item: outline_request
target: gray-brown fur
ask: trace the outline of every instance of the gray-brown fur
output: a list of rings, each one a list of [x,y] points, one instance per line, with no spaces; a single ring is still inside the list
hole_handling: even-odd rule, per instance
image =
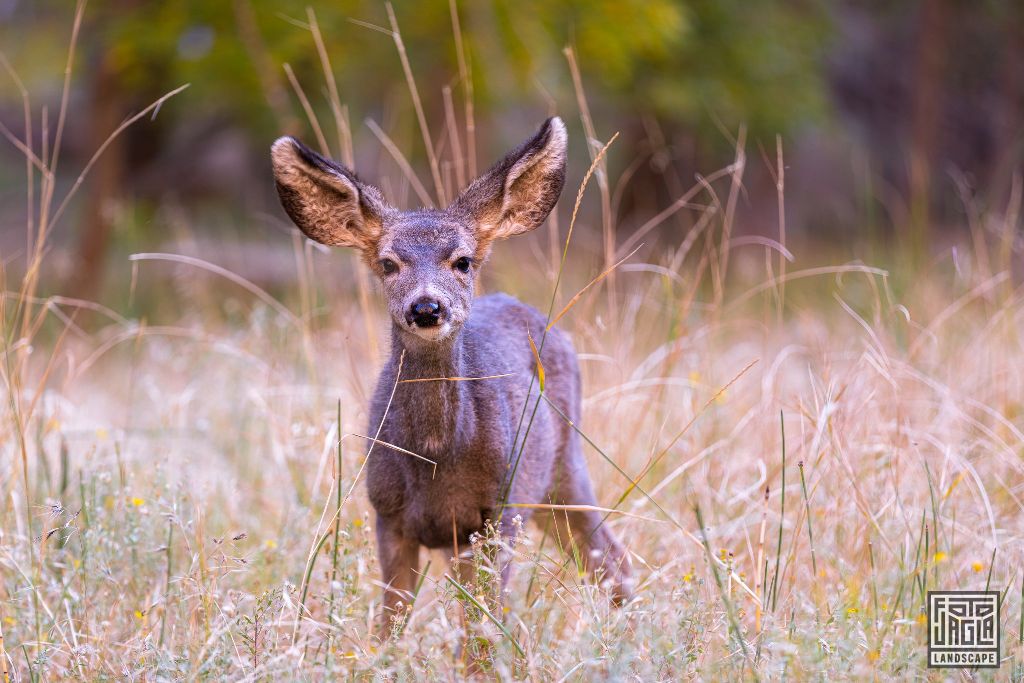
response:
[[[392,319],[392,352],[381,372],[370,410],[370,434],[381,425],[380,440],[435,460],[438,467],[378,445],[367,462],[367,491],[377,514],[376,525],[386,607],[391,609],[414,588],[420,547],[452,549],[454,540],[463,548],[486,521],[502,519],[501,530],[508,534],[512,514],[499,515],[499,495],[512,466],[513,442],[525,404],[532,413],[538,388],[528,395],[536,370],[527,332],[539,339],[547,322],[543,314],[505,294],[474,298],[474,284],[494,240],[532,230],[542,223],[556,203],[564,182],[567,138],[563,122],[553,117],[531,138],[475,181],[447,209],[401,212],[387,205],[377,190],[359,181],[351,171],[309,150],[292,138],[279,138],[272,150],[276,183],[285,209],[304,234],[321,243],[356,247],[380,279]],[[578,434],[542,400],[537,410],[508,497],[509,503],[596,505]],[[568,525],[589,569],[605,578],[617,602],[631,596],[632,584],[628,555],[596,512],[568,512]],[[548,335],[542,351],[547,398],[577,424],[580,419],[580,374],[570,337],[555,328]],[[481,380],[396,383],[402,353],[401,379],[505,376]],[[565,512],[558,512],[558,537],[568,547]],[[526,521],[531,517],[531,508],[512,509]]]

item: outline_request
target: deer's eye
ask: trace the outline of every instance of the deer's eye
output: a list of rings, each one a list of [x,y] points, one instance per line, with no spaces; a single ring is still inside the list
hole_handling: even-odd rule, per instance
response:
[[[392,274],[398,271],[398,266],[396,262],[391,259],[385,258],[380,260],[379,264],[381,268],[385,274]]]
[[[462,257],[453,262],[453,267],[463,273],[468,273],[470,269],[471,265],[471,259],[468,257]]]

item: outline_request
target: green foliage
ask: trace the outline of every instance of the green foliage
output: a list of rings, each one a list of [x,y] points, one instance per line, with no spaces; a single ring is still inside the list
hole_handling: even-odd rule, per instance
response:
[[[708,127],[716,117],[732,128],[743,122],[771,134],[823,113],[822,46],[827,33],[825,11],[813,0],[795,5],[705,0],[617,0],[550,2],[539,0],[496,0],[492,3],[458,3],[478,104],[482,113],[553,99],[560,108],[575,109],[574,93],[562,48],[573,46],[593,105],[620,119],[650,113],[669,123]],[[239,0],[235,2],[99,0],[88,5],[81,39],[89,68],[107,58],[124,95],[142,102],[184,82],[193,84],[187,94],[171,103],[161,115],[193,119],[198,114],[225,118],[254,132],[269,133],[284,126],[281,101],[299,111],[281,65],[289,63],[317,109],[329,116],[320,62],[308,27],[307,0]],[[389,28],[385,7],[379,2],[343,0],[314,6],[344,103],[350,105],[354,122],[386,110],[413,133],[405,81],[391,36],[356,22]],[[441,112],[441,84],[458,85],[458,69],[448,1],[395,2],[395,12],[427,108]],[[5,31],[16,66],[30,56],[51,62],[46,69],[33,64],[32,71],[60,74],[63,55],[56,37],[66,31],[67,11],[62,2],[46,2],[28,17],[26,32]],[[46,36],[53,49],[40,54],[37,38]]]
[[[715,116],[731,127],[743,123],[769,133],[789,130],[791,126],[823,113],[824,87],[820,66],[827,25],[825,12],[813,2],[798,5],[706,0],[640,0],[556,3],[501,0],[496,6],[502,20],[503,49],[515,57],[517,68],[533,73],[565,71],[558,48],[565,44],[575,46],[584,77],[592,77],[620,116],[628,112],[651,113],[668,122],[702,126]]]

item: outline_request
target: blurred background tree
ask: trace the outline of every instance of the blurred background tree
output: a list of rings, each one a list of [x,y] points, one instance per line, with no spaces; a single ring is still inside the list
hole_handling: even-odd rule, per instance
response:
[[[436,143],[443,135],[445,86],[451,89],[460,128],[466,124],[461,104],[471,84],[481,144],[475,159],[482,167],[549,113],[558,112],[581,134],[576,96],[563,48],[573,47],[598,138],[623,134],[611,154],[612,174],[629,168],[632,180],[617,203],[620,235],[681,194],[697,174],[729,164],[736,130],[746,125],[751,159],[774,156],[776,134],[783,136],[789,166],[787,193],[792,231],[836,237],[860,224],[868,204],[883,226],[915,226],[917,240],[960,211],[958,190],[976,184],[990,191],[990,202],[1003,197],[1021,160],[1024,113],[1024,11],[1020,2],[919,0],[893,4],[871,0],[795,0],[774,3],[704,0],[603,0],[458,2],[401,0],[393,6]],[[333,118],[327,89],[309,26],[308,0],[167,1],[94,0],[88,4],[81,34],[63,168],[70,182],[86,158],[127,115],[183,82],[192,87],[163,106],[157,117],[132,128],[102,156],[74,213],[61,226],[57,239],[71,251],[67,275],[83,295],[100,286],[108,252],[120,242],[157,243],[166,237],[152,218],[163,206],[229,216],[239,223],[260,212],[276,211],[266,160],[267,143],[282,132],[313,137],[283,66],[288,64],[323,122]],[[362,121],[375,120],[421,171],[428,161],[383,2],[342,0],[312,5],[354,134],[357,166],[368,178],[390,162]],[[0,3],[0,49],[34,95],[34,116],[57,111],[72,12],[65,0],[5,0]],[[0,153],[0,221],[20,226],[24,178],[18,151],[9,146]],[[16,87],[0,87],[0,119],[13,131],[21,131],[21,101]],[[750,163],[746,184],[751,199],[775,194],[766,164]],[[471,83],[461,82],[452,11],[460,20]],[[774,214],[761,207],[741,222],[751,231],[773,230]],[[332,154],[341,155],[341,144],[326,126]],[[0,247],[9,250],[18,231],[6,230]],[[575,145],[576,167],[585,166],[584,145]],[[409,189],[384,188],[399,197]]]

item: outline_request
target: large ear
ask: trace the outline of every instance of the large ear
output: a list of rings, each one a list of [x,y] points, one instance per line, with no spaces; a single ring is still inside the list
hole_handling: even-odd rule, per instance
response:
[[[273,143],[271,153],[276,185],[283,207],[293,221],[309,238],[326,245],[354,247],[364,251],[373,247],[379,239],[384,216],[392,209],[385,202],[376,188],[360,182],[353,172],[311,150],[293,137],[281,137]]]
[[[541,225],[557,202],[565,181],[567,135],[564,123],[556,116],[546,121],[535,135],[509,154],[467,188],[452,204],[449,210],[469,217],[475,222],[478,237],[484,243],[530,231]]]

